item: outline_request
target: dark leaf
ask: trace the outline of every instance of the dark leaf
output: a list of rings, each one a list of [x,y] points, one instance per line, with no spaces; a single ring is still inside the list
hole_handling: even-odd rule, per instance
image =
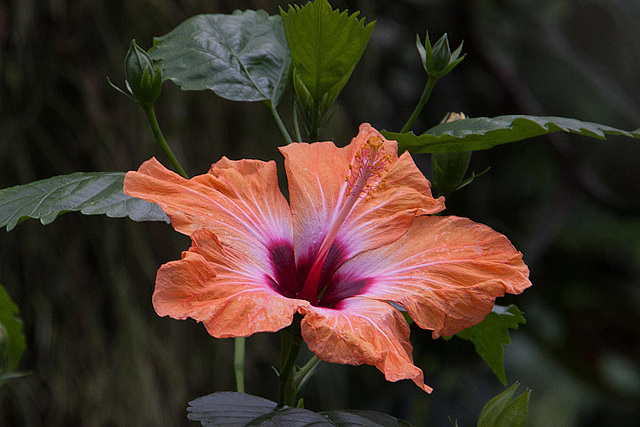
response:
[[[599,124],[561,117],[512,115],[491,118],[482,117],[478,118],[470,118],[442,123],[430,129],[418,137],[412,132],[398,133],[383,131],[384,136],[389,139],[398,141],[399,147],[399,152],[408,151],[418,153],[435,153],[484,150],[495,146],[560,131],[573,133],[605,140],[607,135],[619,135],[636,138],[640,138],[640,129],[630,132]]]
[[[127,216],[136,221],[162,221],[169,222],[168,218],[158,205],[128,196],[123,193],[124,172],[101,172],[87,173],[80,172],[67,175],[62,175],[0,190],[0,227],[6,227],[7,231],[11,230],[19,223],[25,219],[30,218],[39,219],[44,226],[54,221],[60,214],[71,211],[79,211],[84,214],[89,215],[105,214],[110,217],[123,217]]]
[[[207,14],[195,16],[185,21],[168,34],[154,39],[154,47],[150,52],[153,58],[160,62],[164,79],[170,79],[184,90],[211,90],[221,97],[235,101],[268,101],[277,106],[286,87],[291,60],[280,16],[269,16],[265,11],[236,11],[232,14]]]

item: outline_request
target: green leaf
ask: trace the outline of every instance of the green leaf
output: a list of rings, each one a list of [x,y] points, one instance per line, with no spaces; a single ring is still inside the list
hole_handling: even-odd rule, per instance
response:
[[[191,401],[187,409],[189,420],[198,421],[204,426],[282,426],[294,427],[319,426],[338,426],[342,427],[353,426],[373,427],[390,426],[410,426],[410,424],[385,414],[369,411],[333,411],[317,413],[301,408],[292,408],[288,407],[278,408],[276,403],[263,398],[242,393],[230,392],[217,392]]]
[[[10,376],[16,376],[14,372],[26,347],[26,343],[23,331],[23,323],[19,316],[19,308],[11,299],[4,287],[0,285],[0,382]]]
[[[6,226],[7,231],[11,231],[16,225],[25,219],[30,218],[39,219],[43,225],[53,222],[58,215],[71,211],[79,211],[86,215],[105,214],[110,217],[123,217],[127,216],[136,221],[162,221],[169,222],[168,218],[158,205],[128,196],[123,193],[124,172],[101,172],[87,173],[79,172],[68,175],[57,176],[23,185],[16,186],[0,190],[0,228]]]
[[[490,400],[483,409],[479,417],[477,427],[524,427],[526,424],[528,406],[531,390],[527,389],[522,395],[512,401],[512,397],[519,386],[517,382],[500,394]]]
[[[321,111],[326,111],[344,87],[367,45],[375,22],[364,25],[365,18],[358,19],[359,11],[348,16],[347,11],[333,10],[327,0],[317,0],[304,6],[290,5],[287,12],[281,11],[287,40],[291,54],[294,67],[294,86],[303,106],[308,110],[315,108]]]
[[[168,34],[154,39],[154,47],[150,52],[151,56],[160,63],[164,79],[170,79],[184,90],[211,90],[221,97],[235,101],[269,101],[275,106],[279,102],[287,84],[291,60],[284,33],[281,16],[270,16],[264,11],[236,11],[232,14],[210,14],[198,15],[186,20]]]
[[[560,131],[602,139],[606,139],[606,135],[619,135],[636,138],[640,138],[640,129],[630,132],[599,124],[561,117],[541,116],[511,115],[507,116],[470,118],[440,124],[430,129],[420,136],[416,136],[413,132],[398,133],[383,131],[383,135],[389,139],[398,141],[400,153],[406,150],[417,153],[435,153],[482,150],[491,148],[497,145],[508,143]]]
[[[525,325],[526,321],[519,309],[514,304],[506,307],[496,305],[483,321],[471,327],[457,333],[455,336],[470,341],[474,344],[476,351],[489,366],[497,376],[502,383],[506,385],[506,375],[503,363],[503,355],[504,351],[503,346],[510,344],[509,329],[518,329],[520,323]]]

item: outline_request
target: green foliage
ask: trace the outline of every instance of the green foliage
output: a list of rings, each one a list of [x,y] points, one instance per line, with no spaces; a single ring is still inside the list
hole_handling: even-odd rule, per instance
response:
[[[531,390],[527,389],[521,396],[512,401],[512,397],[519,386],[517,382],[502,393],[491,399],[484,407],[479,417],[477,427],[524,427],[526,424],[528,406]]]
[[[8,378],[19,375],[14,372],[26,347],[25,338],[23,332],[23,323],[19,317],[19,308],[11,299],[4,287],[0,285],[0,385]]]
[[[416,153],[435,153],[482,150],[491,148],[497,145],[508,143],[560,131],[602,139],[606,139],[606,135],[621,135],[640,139],[640,129],[630,132],[603,125],[568,118],[545,116],[511,115],[507,116],[471,118],[438,124],[417,137],[413,132],[398,133],[382,131],[386,138],[398,141],[400,152],[407,150]]]
[[[280,16],[269,16],[265,11],[236,11],[232,14],[205,14],[195,16],[185,21],[166,35],[154,39],[154,47],[150,52],[153,58],[159,61],[165,79],[170,79],[184,90],[211,90],[221,97],[235,101],[268,101],[274,106],[278,104],[287,85],[291,60],[282,25]]]
[[[248,394],[232,392],[218,392],[190,401],[188,409],[188,419],[198,421],[204,426],[213,425],[253,426],[266,425],[284,425],[292,427],[299,427],[315,425],[338,426],[342,427],[353,426],[366,426],[370,427],[385,426],[410,426],[410,424],[385,414],[371,411],[332,411],[317,413],[301,408],[294,408],[288,407],[278,408],[276,403],[266,399]]]
[[[320,126],[324,115],[344,87],[361,57],[368,43],[375,22],[364,25],[365,18],[358,19],[359,11],[350,15],[345,11],[333,10],[327,0],[317,0],[304,6],[290,5],[287,12],[281,11],[287,40],[291,53],[293,65],[293,78],[294,88],[309,122],[311,133]]]
[[[88,215],[105,214],[110,217],[129,217],[136,221],[161,221],[170,222],[158,205],[131,197],[123,193],[124,172],[103,172],[87,173],[79,172],[68,175],[62,175],[0,190],[0,227],[6,227],[7,231],[11,231],[17,224],[28,218],[40,219],[43,225],[53,222],[58,215],[71,211],[79,211],[83,214]]]
[[[520,323],[525,325],[526,321],[519,309],[514,305],[505,307],[496,305],[483,321],[478,324],[457,333],[457,337],[470,341],[474,344],[476,351],[491,368],[502,383],[506,385],[506,375],[503,363],[504,345],[510,344],[509,329],[518,329]]]

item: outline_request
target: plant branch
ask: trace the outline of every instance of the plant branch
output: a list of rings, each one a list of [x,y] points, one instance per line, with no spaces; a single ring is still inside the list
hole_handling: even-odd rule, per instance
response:
[[[434,77],[429,76],[423,92],[420,99],[418,104],[415,108],[412,114],[406,123],[403,127],[400,132],[404,133],[409,131],[419,115],[422,111],[428,100],[438,79]]]
[[[169,159],[176,171],[184,178],[188,178],[186,173],[173,153],[171,149],[165,139],[160,128],[156,117],[155,112],[153,105],[146,106],[142,106],[146,114],[153,133],[156,139],[162,150]]]
[[[277,110],[271,101],[265,101],[266,104],[273,118],[280,133],[284,139],[287,144],[291,144],[293,141],[278,113]]]

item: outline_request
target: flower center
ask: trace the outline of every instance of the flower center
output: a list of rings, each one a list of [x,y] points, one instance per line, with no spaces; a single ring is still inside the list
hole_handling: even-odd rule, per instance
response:
[[[321,272],[330,250],[342,225],[353,208],[358,199],[366,197],[372,198],[375,191],[384,187],[384,176],[388,170],[391,159],[390,155],[384,153],[384,144],[382,138],[373,136],[369,138],[357,151],[349,168],[349,174],[346,178],[346,199],[332,222],[315,259],[298,297],[316,304],[324,292],[326,284],[320,284]]]

